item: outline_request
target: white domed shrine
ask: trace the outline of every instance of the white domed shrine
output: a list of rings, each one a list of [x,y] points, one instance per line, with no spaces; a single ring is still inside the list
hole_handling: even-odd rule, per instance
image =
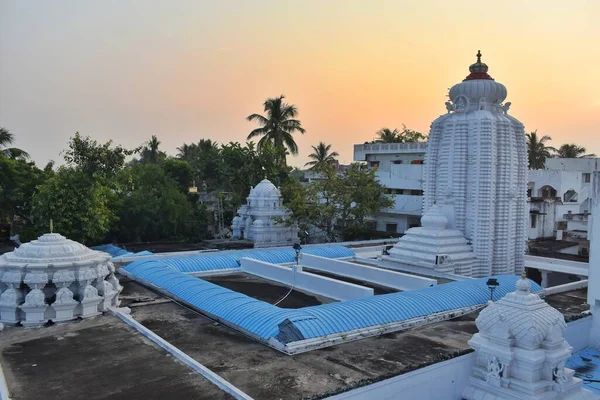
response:
[[[247,198],[247,204],[242,206],[238,211],[238,216],[234,217],[232,222],[233,238],[238,239],[248,239],[254,242],[255,247],[259,247],[289,245],[298,242],[298,228],[295,226],[287,226],[279,221],[284,219],[289,213],[288,209],[283,206],[281,196],[280,190],[268,180],[264,179],[255,187],[251,188],[249,195]]]
[[[421,227],[410,228],[389,251],[390,257],[403,264],[424,269],[423,273],[427,273],[427,269],[445,273],[453,273],[470,276],[475,260],[475,255],[460,230],[447,228],[448,220],[438,205],[433,205],[421,219]]]
[[[23,244],[12,252],[0,256],[0,322],[7,324],[42,325],[49,321],[59,322],[94,316],[112,306],[118,306],[118,295],[122,288],[114,274],[115,269],[108,254],[90,249],[79,243],[69,240],[57,233],[49,233],[41,236],[36,240]]]
[[[564,367],[565,363],[570,356],[572,348],[565,340],[564,333],[566,326],[563,315],[557,310],[550,306],[536,294],[530,293],[530,283],[523,273],[522,278],[516,282],[516,290],[484,309],[476,319],[476,325],[479,330],[468,343],[476,351],[476,361],[469,384],[462,394],[463,399],[467,400],[566,399],[579,400],[598,399],[595,395],[583,389],[581,379],[574,377],[574,371]]]
[[[488,73],[488,66],[481,61],[481,53],[476,62],[469,67],[470,73],[463,82],[453,86],[449,93],[450,101],[446,103],[448,113],[435,120],[431,126],[425,163],[424,182],[424,212],[428,211],[436,202],[441,205],[451,228],[460,230],[471,244],[476,258],[472,276],[481,277],[497,274],[518,274],[523,270],[526,240],[527,206],[526,198],[527,184],[527,156],[525,134],[523,124],[508,114],[510,103],[503,103],[507,95],[505,86],[495,81]]]

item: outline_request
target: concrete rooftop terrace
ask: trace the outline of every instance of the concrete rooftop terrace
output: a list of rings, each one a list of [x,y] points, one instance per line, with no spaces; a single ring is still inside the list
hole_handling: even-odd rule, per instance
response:
[[[291,356],[281,353],[205,317],[135,282],[122,278],[124,289],[122,296],[124,306],[129,306],[135,319],[255,399],[317,399],[401,374],[470,351],[467,342],[476,331],[474,323],[477,313],[472,313],[459,318],[417,328],[370,338]],[[86,398],[95,399],[187,399],[228,399],[228,395],[199,375],[177,361],[120,320],[111,316],[100,316],[89,320],[35,329],[7,328],[0,336],[1,363],[14,399],[60,398],[65,400]],[[584,289],[546,297],[548,303],[560,310],[567,320],[578,319],[587,308]],[[286,290],[285,286],[266,281],[256,280],[261,285],[260,292],[272,297]],[[290,297],[301,307],[328,300],[294,292]],[[228,285],[232,276],[209,278],[216,284]]]

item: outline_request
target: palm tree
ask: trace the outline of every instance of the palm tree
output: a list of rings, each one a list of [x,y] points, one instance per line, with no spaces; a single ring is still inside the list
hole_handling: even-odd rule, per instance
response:
[[[258,143],[258,150],[264,148],[267,143],[271,143],[274,147],[287,150],[294,155],[298,154],[298,147],[292,135],[296,132],[305,133],[305,129],[303,129],[299,120],[293,119],[299,114],[294,104],[283,103],[284,95],[274,98],[268,98],[264,103],[264,109],[266,116],[258,114],[253,114],[247,117],[247,121],[256,121],[260,126],[260,128],[255,129],[248,135],[247,141],[255,137],[262,136]],[[280,162],[285,165],[285,156]]]
[[[552,137],[545,135],[539,139],[537,135],[537,130],[533,131],[533,132],[526,134],[527,142],[528,159],[529,163],[529,169],[543,169],[545,165],[546,158],[552,157],[551,152],[556,150],[550,146],[546,146],[545,143],[551,140]]]
[[[177,147],[178,154],[175,156],[179,159],[184,160],[191,162],[198,157],[199,150],[197,145],[193,143],[188,145],[189,144],[184,143],[181,147]]]
[[[0,127],[0,154],[13,159],[29,159],[30,157],[28,153],[23,150],[16,148],[12,148],[6,147],[14,142],[14,136],[9,130]]]
[[[219,147],[217,142],[213,141],[210,139],[200,139],[197,146],[200,152],[207,151],[211,151],[218,150]]]
[[[585,147],[582,147],[575,144],[563,144],[556,152],[557,157],[562,158],[586,158],[595,157],[595,154],[586,154],[585,155],[586,151]]]
[[[313,152],[308,157],[313,160],[306,163],[305,166],[310,166],[309,170],[321,170],[327,166],[332,164],[337,160],[334,158],[340,155],[334,151],[330,153],[331,145],[321,142],[316,146],[310,146],[313,148]]]
[[[142,150],[141,157],[141,162],[146,163],[152,163],[156,164],[165,159],[167,154],[159,150],[159,146],[161,142],[159,141],[155,135],[152,135],[151,139],[147,142],[145,146]]]
[[[399,132],[398,129],[390,130],[392,129],[386,128],[381,128],[381,129],[376,132],[376,133],[379,137],[380,138],[375,141],[379,142],[386,143],[396,143],[400,142]]]

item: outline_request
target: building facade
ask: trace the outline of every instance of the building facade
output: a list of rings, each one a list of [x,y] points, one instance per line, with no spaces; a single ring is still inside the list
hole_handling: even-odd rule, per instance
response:
[[[423,165],[427,147],[427,143],[373,143],[369,144],[354,144],[354,161],[367,163],[368,167],[376,169],[376,175],[381,184],[386,187],[386,193],[394,199],[394,205],[387,209],[383,209],[374,216],[376,230],[393,233],[404,233],[407,229],[418,226],[422,212],[423,192]]]
[[[600,170],[600,158],[577,158],[573,159],[559,158],[548,158],[546,162],[546,168],[542,170],[528,170],[528,195],[530,202],[530,218],[528,224],[528,238],[532,240],[546,238],[558,239],[565,242],[571,242],[575,245],[568,249],[583,256],[589,255],[588,223],[591,210],[591,184],[593,172]]]

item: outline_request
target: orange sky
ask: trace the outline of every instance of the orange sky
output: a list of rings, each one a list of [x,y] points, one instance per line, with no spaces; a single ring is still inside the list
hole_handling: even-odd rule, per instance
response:
[[[32,1],[4,0],[0,2],[0,125],[11,130],[17,137],[16,145],[29,151],[38,163],[61,159],[59,153],[76,130],[102,141],[110,139],[132,148],[155,134],[170,155],[183,143],[209,137],[220,142],[243,141],[254,126],[244,116],[261,111],[264,99],[282,94],[298,107],[307,134],[297,139],[301,154],[289,161],[301,167],[311,147],[321,140],[332,144],[344,163],[352,162],[352,144],[371,140],[378,128],[407,126],[427,133],[431,121],[445,111],[447,88],[465,78],[479,48],[491,76],[507,86],[512,113],[530,129],[552,136],[554,146],[573,141],[600,155],[600,1],[415,1],[283,0],[191,1],[114,0],[106,1]]]

